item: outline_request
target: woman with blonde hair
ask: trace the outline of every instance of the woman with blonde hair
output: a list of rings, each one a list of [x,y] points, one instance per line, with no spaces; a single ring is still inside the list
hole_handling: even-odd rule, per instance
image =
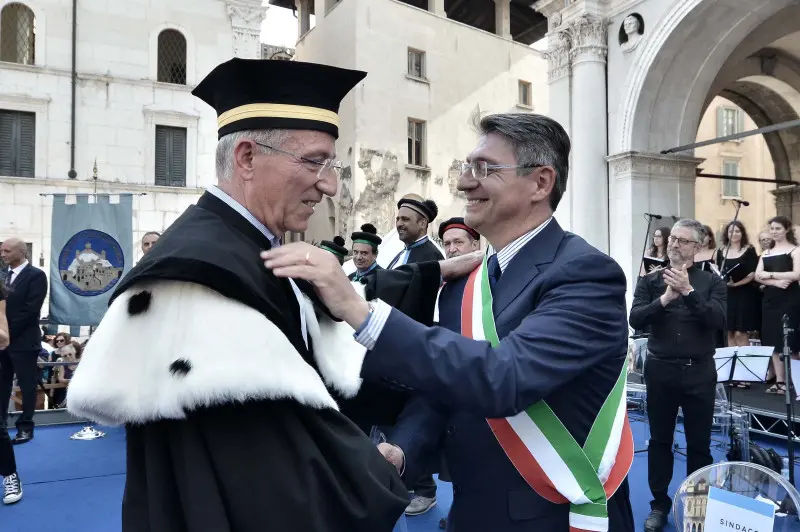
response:
[[[22,486],[17,473],[14,452],[6,427],[4,416],[0,416],[0,477],[3,477],[3,504],[11,504],[19,501],[23,496]],[[0,350],[7,348],[10,342],[8,324],[6,316],[5,285],[0,280]]]

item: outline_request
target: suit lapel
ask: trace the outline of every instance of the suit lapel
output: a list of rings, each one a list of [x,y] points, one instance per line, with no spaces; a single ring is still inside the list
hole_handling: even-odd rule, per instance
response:
[[[13,280],[13,285],[9,286],[9,289],[17,288],[22,285],[20,284],[25,281],[26,277],[29,275],[31,266],[29,263]]]
[[[501,314],[525,289],[536,277],[540,271],[538,266],[551,263],[564,236],[564,232],[554,218],[545,228],[522,248],[510,262],[495,286],[493,297],[494,302],[493,309],[494,316],[498,319]]]

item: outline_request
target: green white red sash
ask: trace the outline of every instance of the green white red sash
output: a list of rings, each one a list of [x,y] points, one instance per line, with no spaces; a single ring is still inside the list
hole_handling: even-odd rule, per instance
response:
[[[570,505],[569,523],[571,531],[607,532],[608,528],[607,502],[625,478],[632,464],[633,456],[633,440],[627,416],[626,388],[627,366],[626,362],[612,390],[604,402],[582,449],[544,400],[513,416],[487,420],[493,433],[518,472],[539,495],[553,503]],[[488,276],[486,256],[482,264],[472,272],[467,282],[462,299],[461,330],[463,335],[474,339],[487,341],[495,348],[499,343],[492,308],[492,297]]]

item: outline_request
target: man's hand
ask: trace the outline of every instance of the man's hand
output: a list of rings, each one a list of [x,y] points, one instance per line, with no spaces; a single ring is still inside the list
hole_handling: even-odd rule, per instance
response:
[[[445,281],[453,280],[467,275],[480,265],[483,259],[485,253],[482,251],[476,251],[468,254],[444,260],[439,262],[440,266],[441,274]]]
[[[676,291],[669,285],[667,285],[667,288],[664,294],[660,297],[660,301],[663,307],[667,306],[671,302],[678,298],[681,295]]]
[[[347,322],[354,328],[358,328],[369,316],[369,306],[356,292],[334,255],[326,251],[302,242],[284,245],[261,253],[265,266],[277,276],[286,278],[303,279],[311,283],[332,315]]]
[[[686,296],[692,291],[692,286],[690,284],[686,265],[684,264],[680,270],[673,268],[666,269],[663,275],[664,281],[667,285],[680,294]]]
[[[401,449],[394,445],[387,443],[379,443],[377,447],[386,460],[396,467],[399,474],[403,470],[404,460],[404,455]]]

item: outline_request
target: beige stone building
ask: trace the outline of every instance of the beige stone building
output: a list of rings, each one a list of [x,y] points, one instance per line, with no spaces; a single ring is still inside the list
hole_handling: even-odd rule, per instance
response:
[[[775,184],[747,181],[740,181],[698,177],[695,186],[695,217],[719,232],[733,217],[736,205],[733,199],[747,200],[751,205],[740,209],[739,219],[746,227],[750,241],[754,242],[758,234],[764,227],[769,218],[776,215]],[[768,179],[775,179],[774,165],[766,142],[761,134],[738,140],[709,145],[696,149],[695,156],[706,160],[698,166],[707,174],[730,175]],[[718,96],[714,98],[704,114],[698,129],[697,142],[757,128],[751,118],[740,108],[728,100]]]

